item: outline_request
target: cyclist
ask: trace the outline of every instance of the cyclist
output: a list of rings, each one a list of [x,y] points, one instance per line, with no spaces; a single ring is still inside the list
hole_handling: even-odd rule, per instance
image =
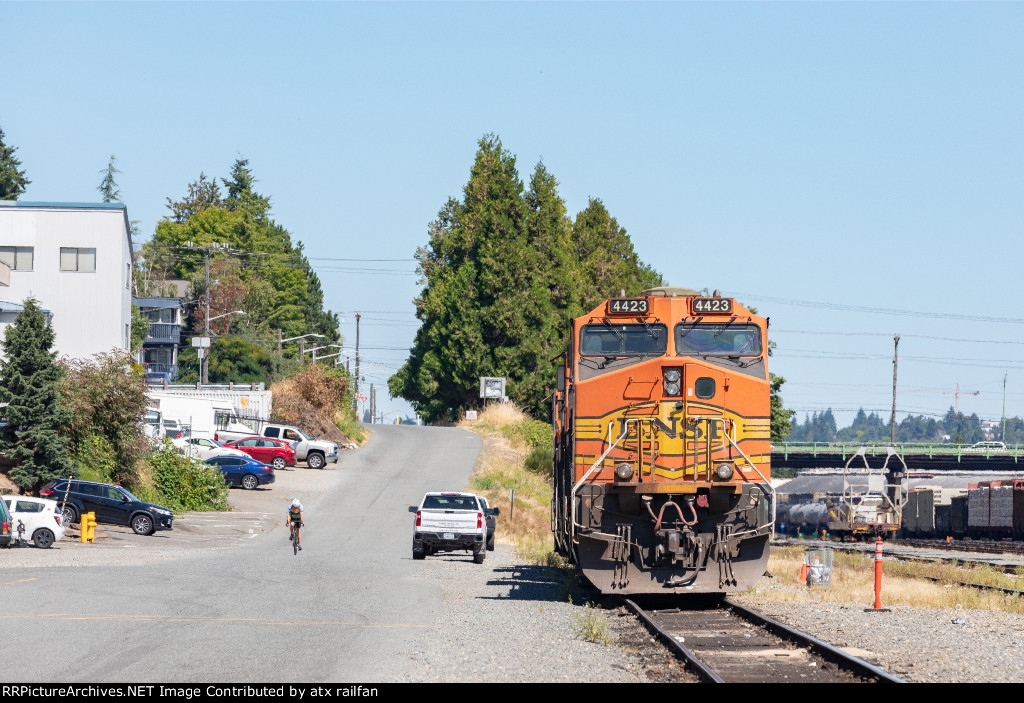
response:
[[[303,507],[301,503],[298,499],[294,499],[289,507],[287,519],[290,527],[290,537],[294,536],[297,542],[298,550],[302,550],[301,541],[301,527],[303,523]]]

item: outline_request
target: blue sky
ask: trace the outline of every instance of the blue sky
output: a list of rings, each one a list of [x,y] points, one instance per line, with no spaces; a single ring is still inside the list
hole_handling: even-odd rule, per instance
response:
[[[146,236],[199,172],[223,178],[238,155],[249,159],[261,193],[271,196],[275,218],[302,242],[322,281],[329,308],[341,312],[347,342],[354,342],[354,311],[363,311],[360,339],[370,383],[380,386],[403,359],[415,333],[413,252],[427,241],[427,226],[448,197],[462,195],[479,137],[493,131],[515,155],[524,181],[542,158],[573,215],[598,196],[630,234],[640,255],[676,286],[722,288],[770,317],[777,351],[770,368],[788,379],[782,397],[800,416],[832,406],[843,423],[860,406],[887,416],[891,401],[893,333],[901,333],[897,413],[943,414],[960,384],[960,410],[999,420],[1006,372],[1006,415],[1024,415],[1024,351],[1020,234],[1024,220],[1024,3],[23,3],[1,2],[0,13],[8,69],[0,95],[0,124],[32,182],[23,200],[95,201],[101,170],[115,153],[123,199]],[[377,401],[390,418],[410,410],[381,390]]]

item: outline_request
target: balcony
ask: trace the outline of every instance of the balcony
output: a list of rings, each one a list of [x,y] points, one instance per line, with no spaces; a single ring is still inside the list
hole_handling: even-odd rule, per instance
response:
[[[148,329],[144,344],[167,344],[180,345],[180,324],[158,323],[151,323]]]
[[[163,372],[168,373],[172,382],[177,380],[179,371],[178,366],[173,364],[162,364],[158,363],[144,362],[143,366],[146,372]]]

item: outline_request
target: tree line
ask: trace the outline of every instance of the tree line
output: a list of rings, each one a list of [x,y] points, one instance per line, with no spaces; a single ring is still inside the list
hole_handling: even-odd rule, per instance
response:
[[[198,336],[206,329],[206,306],[198,302],[210,296],[210,329],[215,335],[209,373],[210,382],[264,381],[283,376],[293,368],[275,353],[279,333],[282,339],[317,333],[322,343],[340,343],[339,316],[325,308],[321,282],[304,254],[302,244],[271,216],[271,199],[257,192],[248,159],[237,158],[227,179],[209,179],[202,172],[179,200],[166,199],[170,213],[157,224],[152,239],[144,244],[137,272],[137,288],[139,295],[166,295],[168,279],[188,280],[192,304],[186,308],[185,329]],[[182,381],[199,380],[199,366],[195,350],[186,346],[178,357]],[[206,249],[210,251],[209,289],[205,269]],[[295,346],[288,346],[284,355],[295,357]],[[239,310],[245,315],[227,314]]]
[[[838,428],[834,415],[831,409],[805,416],[804,421],[794,423],[791,431],[785,441],[794,442],[848,442],[883,443],[891,441],[892,433],[890,423],[874,412],[868,414],[861,407],[849,427]],[[920,415],[909,415],[897,424],[895,430],[896,441],[900,443],[940,443],[971,444],[989,439],[980,419],[976,414],[966,415],[950,407],[944,416],[937,418]],[[1006,419],[1004,437],[1001,423],[995,427],[993,439],[1008,444],[1024,444],[1024,421],[1016,417]]]

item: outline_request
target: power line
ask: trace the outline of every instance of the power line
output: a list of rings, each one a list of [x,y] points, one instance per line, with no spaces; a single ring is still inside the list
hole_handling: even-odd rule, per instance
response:
[[[955,338],[926,335],[905,334],[901,333],[901,338],[915,338],[945,341],[972,343],[999,344],[1024,345],[1024,341],[992,340],[983,340],[963,338]],[[782,330],[776,329],[774,333],[798,334],[821,335],[856,336],[875,336],[891,338],[893,336],[889,333],[875,332],[844,332],[824,331],[802,330]]]
[[[952,313],[942,313],[906,310],[813,301],[786,299],[747,293],[729,292],[729,297],[749,299],[780,304],[823,309],[873,313],[900,316],[958,320],[976,322],[991,322],[1020,324],[1024,323],[1024,318],[993,317]]]

